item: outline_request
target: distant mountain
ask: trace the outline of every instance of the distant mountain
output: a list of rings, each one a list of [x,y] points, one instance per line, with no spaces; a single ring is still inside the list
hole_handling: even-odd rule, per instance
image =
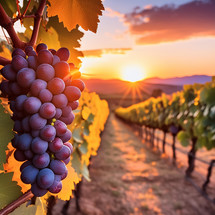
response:
[[[146,79],[143,81],[144,83],[159,84],[176,85],[184,85],[198,83],[203,84],[207,82],[211,81],[212,76],[202,75],[192,75],[194,76],[189,76],[179,77],[163,79],[155,77],[156,78],[150,78]]]
[[[136,91],[140,94],[148,95],[149,96],[152,94],[153,90],[157,90],[158,89],[167,94],[171,94],[174,92],[182,90],[182,86],[178,86],[163,84],[155,84],[147,83],[144,81],[140,81],[136,83],[132,83],[125,81],[124,81],[117,79],[108,80],[96,79],[82,79],[85,83],[88,90],[92,92],[96,92],[100,94],[106,95],[110,95],[119,94],[123,95],[127,94],[128,97],[133,95],[131,94]]]

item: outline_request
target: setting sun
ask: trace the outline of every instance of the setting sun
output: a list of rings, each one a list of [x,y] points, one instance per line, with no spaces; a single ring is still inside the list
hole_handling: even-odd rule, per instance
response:
[[[121,79],[126,81],[133,82],[139,81],[145,78],[145,73],[144,69],[137,66],[129,66],[125,67],[122,71],[121,75]]]

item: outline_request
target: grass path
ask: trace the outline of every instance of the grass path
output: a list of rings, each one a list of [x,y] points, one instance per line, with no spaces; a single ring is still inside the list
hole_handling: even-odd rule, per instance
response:
[[[92,164],[90,170],[91,182],[83,181],[81,196],[81,213],[75,212],[74,201],[71,204],[67,214],[106,215],[195,215],[210,215],[215,214],[215,207],[201,196],[184,178],[184,174],[182,170],[173,166],[166,160],[161,158],[158,154],[151,151],[147,145],[143,143],[130,127],[111,114],[109,118],[104,132],[102,136],[102,142],[97,156],[92,159]],[[59,214],[56,206],[55,214]]]

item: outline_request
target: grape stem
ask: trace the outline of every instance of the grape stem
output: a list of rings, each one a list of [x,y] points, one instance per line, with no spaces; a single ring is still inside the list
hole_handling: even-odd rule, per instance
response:
[[[13,211],[22,204],[26,202],[26,201],[30,199],[34,196],[30,190],[28,191],[20,197],[11,203],[6,206],[6,207],[1,210],[0,211],[0,215],[6,215],[12,212]]]
[[[1,56],[0,57],[0,65],[4,66],[11,63],[11,61],[10,60],[5,58]]]

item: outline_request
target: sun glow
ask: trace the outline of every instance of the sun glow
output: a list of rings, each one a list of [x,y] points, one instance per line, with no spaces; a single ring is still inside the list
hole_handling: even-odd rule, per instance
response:
[[[139,81],[145,78],[145,73],[144,69],[137,66],[128,66],[124,68],[121,73],[121,79],[126,81],[133,82]]]

